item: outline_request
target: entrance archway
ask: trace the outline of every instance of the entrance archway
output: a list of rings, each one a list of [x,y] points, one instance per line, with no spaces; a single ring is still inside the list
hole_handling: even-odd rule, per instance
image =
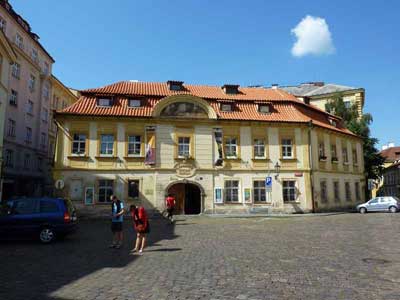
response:
[[[167,193],[171,194],[175,197],[176,205],[175,210],[175,214],[185,214],[189,215],[194,214],[201,214],[201,203],[202,193],[200,187],[195,184],[186,182],[179,182],[172,185],[167,189]]]

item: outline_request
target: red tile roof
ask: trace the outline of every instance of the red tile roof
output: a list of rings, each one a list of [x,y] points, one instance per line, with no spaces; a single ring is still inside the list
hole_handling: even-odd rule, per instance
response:
[[[381,151],[380,154],[385,158],[385,162],[394,162],[398,160],[400,160],[400,147],[391,147]]]
[[[184,91],[173,91],[169,90],[167,83],[127,82],[119,82],[100,88],[90,89],[81,91],[82,95],[77,102],[57,114],[64,115],[106,116],[137,117],[151,117],[154,107],[159,101],[165,97],[173,95],[186,94],[193,95],[207,100],[216,113],[219,120],[242,120],[255,121],[278,122],[307,123],[312,121],[315,125],[350,135],[355,135],[341,125],[340,119],[325,112],[313,106],[304,103],[300,101],[295,97],[280,89],[252,88],[239,88],[240,94],[225,94],[221,88],[216,86],[184,85]],[[98,95],[108,95],[113,96],[114,101],[112,107],[99,107],[96,100]],[[143,97],[142,107],[138,108],[132,108],[128,107],[128,98],[137,96]],[[220,103],[228,100],[235,101],[233,112],[226,112],[220,111]],[[258,112],[258,104],[262,102],[272,103],[272,110],[270,114],[263,114]],[[330,119],[334,119],[337,123],[337,127],[331,125]]]

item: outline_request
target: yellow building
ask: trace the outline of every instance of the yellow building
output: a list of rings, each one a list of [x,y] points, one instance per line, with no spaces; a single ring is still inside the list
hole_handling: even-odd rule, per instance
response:
[[[359,115],[362,116],[365,99],[365,91],[363,88],[359,88],[335,84],[331,83],[317,82],[309,82],[294,86],[286,86],[280,87],[284,90],[296,96],[300,100],[310,104],[314,105],[323,110],[325,110],[325,105],[334,97],[340,94],[343,98],[345,105],[349,107],[353,105],[357,106]]]
[[[262,211],[267,212],[304,212],[341,209],[354,206],[365,199],[363,191],[365,185],[362,146],[362,140],[343,127],[340,119],[317,108],[306,104],[281,89],[243,88],[237,85],[211,86],[190,85],[176,80],[163,83],[135,82],[121,82],[98,88],[81,91],[81,96],[75,104],[56,113],[56,119],[59,125],[54,177],[60,196],[69,197],[78,205],[99,206],[108,203],[110,194],[115,194],[126,202],[137,201],[149,207],[163,210],[166,193],[174,194],[177,200],[178,212],[188,214]]]

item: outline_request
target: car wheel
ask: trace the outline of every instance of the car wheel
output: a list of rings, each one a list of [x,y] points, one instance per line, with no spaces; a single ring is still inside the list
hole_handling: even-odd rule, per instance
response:
[[[47,227],[45,227],[40,231],[39,238],[41,242],[46,244],[52,242],[55,238],[55,233],[51,228]]]
[[[396,213],[397,212],[397,208],[395,206],[391,206],[390,208],[389,206],[389,211],[392,213]]]
[[[363,207],[362,206],[359,210],[359,211],[361,214],[365,214],[367,211],[367,209]]]

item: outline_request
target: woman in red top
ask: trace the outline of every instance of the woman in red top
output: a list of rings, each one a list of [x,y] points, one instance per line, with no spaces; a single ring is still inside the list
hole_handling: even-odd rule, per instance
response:
[[[136,207],[135,205],[131,205],[130,210],[133,222],[134,228],[137,233],[137,236],[134,249],[131,250],[131,254],[138,251],[140,255],[142,253],[145,246],[146,240],[146,234],[150,232],[150,229],[147,214],[144,208],[142,207]]]
[[[175,198],[172,194],[168,194],[167,199],[166,197],[166,201],[167,213],[168,211],[167,217],[170,221],[172,223],[174,222],[173,215],[174,210],[175,206]]]

